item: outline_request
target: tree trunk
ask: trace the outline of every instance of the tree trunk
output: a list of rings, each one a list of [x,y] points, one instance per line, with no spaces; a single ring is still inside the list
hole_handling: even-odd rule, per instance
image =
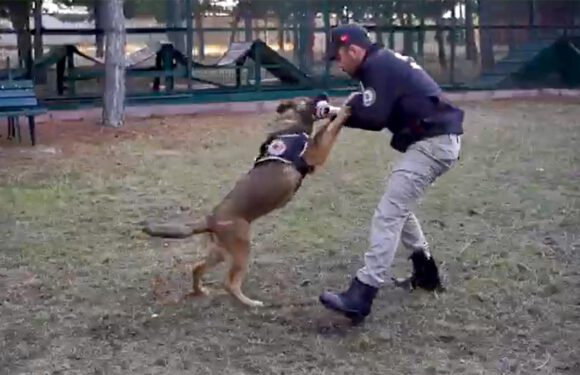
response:
[[[404,31],[404,41],[403,54],[410,56],[415,56],[414,41],[414,36],[415,36],[413,31]],[[403,16],[403,23],[405,26],[412,27],[412,16],[409,12]]]
[[[300,21],[301,15],[296,10],[293,15],[293,24],[294,28],[292,33],[293,39],[293,55],[294,61],[300,61]]]
[[[306,71],[310,71],[314,63],[314,47],[315,37],[314,35],[316,16],[315,12],[309,8],[305,14],[304,21],[303,25],[305,29],[301,36],[302,42],[303,47],[302,54],[304,54],[304,60]]]
[[[203,18],[204,20],[203,10],[200,9],[195,12],[195,25],[197,37],[198,58],[202,60],[205,59],[205,41],[203,29]]]
[[[395,1],[391,0],[387,9],[383,12],[383,16],[385,19],[385,26],[389,27],[390,28],[394,26],[393,14],[397,12],[396,7],[395,8],[396,4]],[[388,48],[394,50],[395,48],[395,32],[391,29],[389,30],[388,41]]]
[[[435,33],[435,38],[437,42],[438,46],[438,57],[440,66],[444,69],[447,69],[447,64],[445,46],[445,40],[443,30],[438,27]],[[441,27],[443,22],[443,17],[439,16],[436,21],[437,26]]]
[[[396,42],[395,35],[395,31],[393,31],[392,28],[389,32],[389,37],[388,41],[389,45],[389,48],[393,50],[395,49],[395,40]],[[393,21],[390,17],[388,20],[388,26],[393,26]]]
[[[124,120],[124,105],[126,92],[125,79],[125,46],[126,42],[125,21],[123,13],[123,4],[124,0],[107,0],[105,7],[106,42],[105,63],[106,74],[105,79],[105,85],[103,101],[103,125],[113,127],[122,127]]]
[[[466,40],[466,60],[477,61],[478,57],[478,53],[477,48],[475,41],[475,36],[474,21],[473,17],[474,15],[474,11],[473,0],[466,0],[465,9]]]
[[[183,27],[183,22],[184,18],[183,13],[183,2],[179,0],[165,0],[167,8],[167,19],[166,24],[168,28]],[[178,31],[172,31],[168,33],[168,39],[179,52],[185,53],[185,33]]]
[[[377,24],[376,34],[376,41],[378,45],[384,46],[384,42],[383,31],[384,22],[383,15],[379,13],[375,13],[374,15],[375,21],[376,26]]]
[[[241,19],[239,5],[237,6],[239,7],[234,8],[233,13],[233,17],[231,25],[232,30],[230,34],[229,42],[229,46],[230,45],[236,41],[237,41],[237,37],[238,33],[237,32],[237,28],[239,24]]]
[[[481,53],[482,67],[484,72],[492,70],[495,65],[495,58],[493,48],[493,30],[489,29],[480,29],[480,39]],[[490,25],[492,21],[493,16],[490,1],[488,0],[480,0],[479,5],[480,23],[483,25]]]
[[[35,27],[34,46],[34,59],[37,60],[43,57],[43,47],[42,24],[42,6],[43,0],[35,0],[34,5],[34,23]],[[47,83],[47,74],[46,69],[40,68],[35,70],[34,75],[36,83],[43,84]]]
[[[95,29],[104,29],[104,23],[103,16],[104,12],[105,2],[101,1],[95,1],[94,6],[94,15]],[[104,34],[96,34],[95,37],[96,53],[96,57],[101,58],[104,56],[104,41],[105,39]]]
[[[245,42],[251,42],[253,39],[253,17],[250,11],[251,10],[245,9],[244,12],[244,22],[245,38]]]
[[[16,31],[17,35],[18,59],[18,65],[21,66],[27,67],[27,60],[33,56],[31,56],[32,48],[32,42],[30,32],[29,17],[31,10],[31,4],[29,1],[15,0],[7,0],[6,4],[13,27]]]

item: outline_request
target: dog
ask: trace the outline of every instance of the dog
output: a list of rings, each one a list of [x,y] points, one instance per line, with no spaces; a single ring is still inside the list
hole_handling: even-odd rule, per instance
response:
[[[293,198],[307,175],[313,174],[319,168],[324,165],[339,134],[350,114],[350,108],[344,105],[340,108],[327,105],[325,115],[329,109],[333,110],[327,117],[320,114],[320,103],[328,103],[328,98],[323,95],[313,98],[300,97],[290,100],[283,100],[277,106],[275,119],[269,126],[273,129],[261,146],[252,168],[238,181],[233,188],[212,211],[200,219],[181,224],[163,223],[158,224],[152,223],[144,225],[143,231],[151,236],[171,238],[182,238],[203,233],[209,234],[210,245],[206,256],[194,264],[192,270],[192,291],[188,296],[207,296],[209,292],[202,286],[202,278],[205,273],[230,257],[231,263],[223,284],[225,290],[241,303],[250,307],[264,306],[262,301],[250,299],[240,290],[247,271],[250,254],[250,228],[253,221],[287,205]],[[322,117],[326,120],[314,133],[314,123]]]

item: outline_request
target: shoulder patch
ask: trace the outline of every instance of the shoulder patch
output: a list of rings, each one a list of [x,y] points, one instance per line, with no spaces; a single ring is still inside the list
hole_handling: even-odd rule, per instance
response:
[[[365,107],[369,107],[373,105],[375,102],[376,98],[376,94],[375,90],[371,87],[372,88],[365,88],[363,92],[362,93],[362,102]]]

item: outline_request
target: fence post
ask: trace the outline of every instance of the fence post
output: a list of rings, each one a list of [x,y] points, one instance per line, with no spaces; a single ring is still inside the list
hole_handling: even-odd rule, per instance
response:
[[[262,46],[260,43],[256,43],[254,48],[255,48],[254,54],[255,58],[254,74],[255,80],[255,86],[257,91],[262,91],[261,74],[262,63],[261,58],[262,50]]]

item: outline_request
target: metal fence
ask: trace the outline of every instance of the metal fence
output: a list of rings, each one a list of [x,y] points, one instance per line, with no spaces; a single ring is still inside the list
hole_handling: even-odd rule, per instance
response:
[[[513,64],[521,63],[563,35],[574,35],[578,25],[580,1],[538,0],[364,0],[350,1],[328,0],[240,0],[233,6],[202,0],[125,0],[128,65],[127,85],[130,96],[145,96],[157,94],[204,97],[204,93],[221,93],[247,95],[252,92],[342,88],[350,84],[348,77],[323,59],[331,28],[339,23],[358,22],[366,26],[375,41],[399,52],[413,57],[441,84],[450,89],[475,87],[485,74],[492,74],[503,61],[509,60]],[[27,22],[18,21],[9,8],[5,9],[0,32],[0,59],[2,63],[2,79],[33,78],[37,83],[37,90],[42,98],[55,101],[98,97],[102,89],[104,45],[102,1],[98,0],[83,14],[41,14],[31,5]],[[242,64],[236,59],[244,48],[246,60]],[[301,74],[311,80],[305,83],[299,79]],[[165,56],[159,52],[168,48],[172,49]]]

